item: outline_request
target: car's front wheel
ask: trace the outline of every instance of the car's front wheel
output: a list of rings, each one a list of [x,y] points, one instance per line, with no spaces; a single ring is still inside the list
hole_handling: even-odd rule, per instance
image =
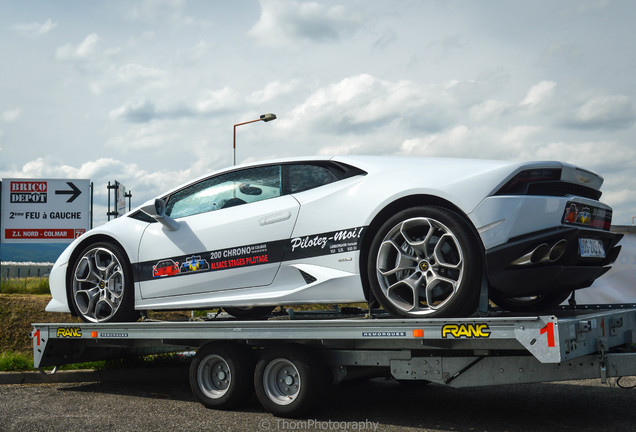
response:
[[[482,265],[481,253],[475,238],[463,218],[451,211],[437,206],[420,206],[400,211],[382,225],[372,241],[367,261],[368,277],[373,295],[384,308],[395,317],[431,317],[468,316],[477,309]]]
[[[124,252],[117,246],[110,243],[101,242],[86,247],[78,256],[73,265],[70,276],[70,285],[69,289],[70,301],[74,311],[86,322],[116,322],[135,321],[139,315],[134,310],[134,298],[132,273]]]

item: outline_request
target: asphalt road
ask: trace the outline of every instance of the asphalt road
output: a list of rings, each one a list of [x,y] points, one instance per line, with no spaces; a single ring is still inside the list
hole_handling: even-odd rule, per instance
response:
[[[345,383],[330,389],[322,407],[307,419],[297,420],[279,419],[263,411],[255,399],[239,410],[228,412],[209,410],[194,400],[187,382],[177,378],[185,375],[184,371],[143,381],[129,382],[113,381],[76,383],[0,385],[0,431],[167,431],[182,430],[205,431],[341,431],[521,431],[634,431],[636,427],[636,391],[603,385],[597,380],[458,389],[435,385],[421,386],[404,386],[396,382],[382,379]]]

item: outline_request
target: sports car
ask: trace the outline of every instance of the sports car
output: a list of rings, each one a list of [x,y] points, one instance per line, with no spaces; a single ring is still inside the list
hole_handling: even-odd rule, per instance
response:
[[[175,274],[179,272],[178,264],[171,260],[164,260],[159,262],[153,266],[153,277],[157,277],[170,276]]]
[[[236,317],[264,313],[279,305],[362,302],[379,305],[395,317],[459,317],[473,315],[484,292],[500,307],[513,311],[547,309],[564,301],[572,291],[589,285],[608,270],[618,255],[620,235],[610,232],[612,209],[599,201],[602,176],[563,162],[513,162],[465,159],[344,156],[277,160],[230,167],[169,191],[122,216],[80,236],[60,255],[50,275],[52,299],[45,310],[74,313],[89,322],[134,321],[143,310],[224,308]],[[155,278],[155,265],[168,261],[183,263],[196,257],[209,264],[197,271],[172,271]]]

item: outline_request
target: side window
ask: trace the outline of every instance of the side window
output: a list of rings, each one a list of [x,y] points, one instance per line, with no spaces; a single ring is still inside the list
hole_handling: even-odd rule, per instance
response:
[[[281,195],[281,166],[266,166],[250,168],[221,175],[204,180],[179,191],[170,196],[166,208],[166,213],[173,218],[178,218],[202,213],[273,198]]]
[[[297,193],[311,189],[337,181],[339,179],[327,168],[319,165],[307,164],[300,164],[298,165],[290,165],[286,167],[287,171],[289,189],[289,193]]]

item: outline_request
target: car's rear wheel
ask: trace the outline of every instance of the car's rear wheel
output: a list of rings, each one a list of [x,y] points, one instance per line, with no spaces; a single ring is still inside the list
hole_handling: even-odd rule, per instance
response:
[[[132,273],[124,252],[117,246],[111,243],[101,242],[86,247],[78,256],[73,265],[70,276],[71,281],[69,289],[70,301],[73,309],[85,322],[113,322],[136,321],[139,315],[134,309],[134,298]]]
[[[477,309],[482,263],[481,254],[475,237],[462,217],[447,209],[435,206],[423,206],[403,210],[391,217],[381,226],[371,244],[368,259],[368,277],[373,295],[383,307],[394,316],[415,317],[468,316]]]
[[[559,305],[571,295],[571,292],[560,292],[552,294],[541,295],[521,297],[505,297],[496,291],[489,293],[490,300],[498,306],[506,310],[513,312],[528,312],[548,310],[553,309]]]

